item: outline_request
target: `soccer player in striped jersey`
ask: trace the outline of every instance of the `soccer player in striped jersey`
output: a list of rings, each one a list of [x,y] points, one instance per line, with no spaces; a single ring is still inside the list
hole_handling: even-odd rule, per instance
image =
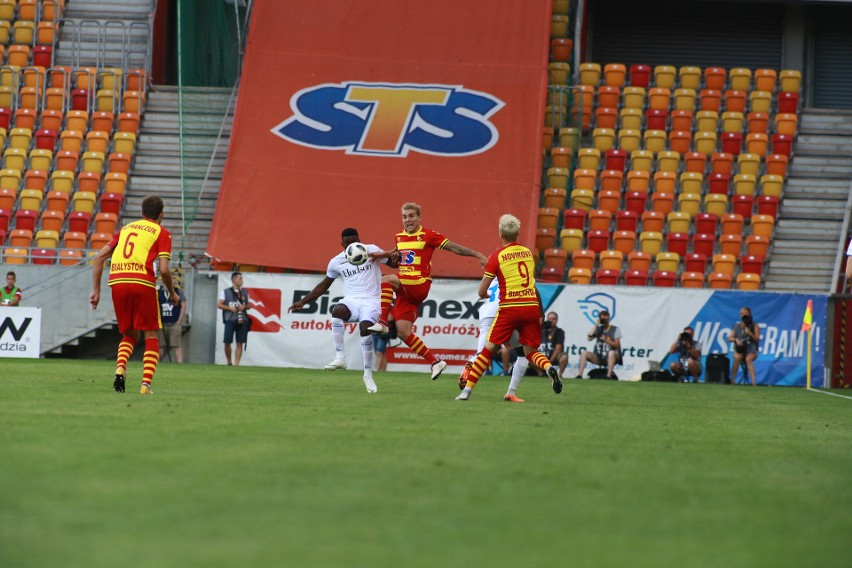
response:
[[[541,341],[541,319],[543,315],[540,298],[536,289],[534,276],[535,262],[532,252],[527,248],[517,243],[521,223],[516,217],[506,214],[501,217],[499,223],[499,234],[504,246],[489,257],[485,266],[485,272],[479,287],[479,298],[486,298],[491,281],[496,277],[500,288],[500,306],[489,332],[488,338],[473,364],[466,385],[456,400],[469,400],[472,390],[490,363],[496,346],[507,342],[514,331],[519,331],[519,341],[523,347],[524,354],[529,361],[544,370],[550,378],[553,391],[558,394],[562,391],[562,383],[559,377],[558,370],[538,348]]]
[[[486,300],[479,309],[480,321],[480,331],[478,337],[478,344],[476,352],[465,365],[464,369],[459,379],[459,388],[463,390],[467,383],[470,372],[478,354],[484,347],[492,324],[498,312],[500,292],[498,279],[494,278],[488,288]],[[504,401],[511,402],[525,402],[516,395],[517,389],[528,368],[528,361],[521,350],[512,369],[510,382],[507,392],[504,396]],[[506,348],[511,348],[508,344]]]
[[[422,357],[431,365],[431,380],[437,379],[446,367],[447,363],[437,358],[426,346],[421,339],[412,332],[413,324],[417,319],[419,306],[428,296],[431,286],[431,258],[436,249],[446,250],[461,256],[470,256],[478,259],[483,266],[487,259],[483,254],[455,243],[436,231],[421,226],[421,206],[415,203],[409,202],[402,205],[402,219],[404,231],[396,234],[396,250],[370,256],[377,258],[385,258],[397,251],[399,255],[399,269],[397,275],[385,275],[381,287],[381,313],[379,321],[368,329],[374,333],[387,333],[388,328],[387,324],[393,303],[393,315],[396,323],[399,338],[414,352]],[[393,302],[394,294],[397,299]]]
[[[171,254],[171,237],[169,232],[161,226],[163,215],[163,200],[157,196],[147,196],[142,203],[143,219],[132,222],[122,227],[94,258],[93,269],[93,290],[89,300],[93,310],[100,302],[101,278],[106,259],[111,256],[109,282],[118,326],[122,337],[118,349],[114,385],[115,392],[124,392],[127,363],[141,334],[145,340],[145,350],[143,356],[143,373],[140,394],[152,395],[151,384],[159,359],[159,331],[162,326],[154,266],[156,259],[163,283],[173,304],[179,303],[179,295],[175,292],[169,265]]]
[[[364,373],[363,380],[368,393],[377,393],[377,387],[371,373],[375,355],[373,337],[368,328],[378,320],[380,312],[380,304],[379,300],[382,275],[376,259],[372,258],[360,266],[354,266],[347,261],[345,251],[348,245],[361,241],[355,228],[345,228],[342,233],[342,251],[330,260],[325,278],[304,297],[294,303],[288,308],[288,312],[301,310],[306,304],[318,298],[328,290],[337,277],[341,277],[344,288],[344,297],[332,308],[332,333],[335,350],[335,359],[323,368],[329,371],[346,369],[344,345],[344,323],[355,321],[359,322]],[[370,253],[383,253],[380,248],[371,244],[364,244]],[[383,259],[390,267],[397,268],[394,254],[387,259]]]

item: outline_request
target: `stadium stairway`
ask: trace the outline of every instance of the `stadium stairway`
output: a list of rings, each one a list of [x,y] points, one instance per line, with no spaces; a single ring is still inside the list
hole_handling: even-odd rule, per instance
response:
[[[165,202],[165,225],[173,234],[173,258],[177,259],[182,251],[184,260],[190,260],[191,256],[201,258],[205,252],[222,176],[232,127],[233,115],[230,105],[231,88],[190,87],[183,90],[184,142],[183,154],[184,192],[181,186],[181,160],[178,88],[165,86],[155,86],[149,93],[149,99],[142,122],[134,169],[130,178],[123,223],[138,216],[143,198],[148,195],[159,195]],[[186,222],[185,234],[181,230]]]
[[[769,263],[765,285],[765,290],[791,292],[830,292],[834,264],[852,178],[852,111],[802,109],[795,149],[781,205],[781,213],[776,229],[774,248]]]
[[[62,28],[57,46],[55,65],[94,65],[100,60],[102,67],[121,66],[124,56],[129,58],[130,67],[143,67],[145,54],[148,48],[149,18],[157,0],[72,0],[67,2],[64,17],[65,24]],[[99,53],[98,44],[98,27],[92,23],[96,21],[102,24],[107,20],[122,22],[126,27],[130,43],[123,45],[122,28],[115,23],[103,28],[106,37]]]

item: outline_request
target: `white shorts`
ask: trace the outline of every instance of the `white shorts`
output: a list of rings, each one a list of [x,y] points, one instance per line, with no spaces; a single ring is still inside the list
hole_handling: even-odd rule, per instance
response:
[[[351,316],[348,322],[354,322],[369,321],[373,323],[377,322],[381,313],[381,307],[379,298],[348,298],[344,297],[338,303],[344,305],[349,309]]]

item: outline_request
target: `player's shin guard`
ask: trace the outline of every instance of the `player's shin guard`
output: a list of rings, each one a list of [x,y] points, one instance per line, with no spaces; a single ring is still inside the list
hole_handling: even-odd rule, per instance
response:
[[[116,375],[125,375],[126,371],[127,363],[134,349],[135,341],[130,335],[124,335],[118,347],[116,363]]]
[[[145,350],[143,356],[143,373],[142,382],[150,385],[158,364],[159,358],[159,338],[149,338],[145,340]]]
[[[373,335],[361,336],[361,344],[364,366],[364,371],[372,371],[375,355]]]
[[[491,353],[483,348],[477,356],[473,364],[467,381],[466,388],[473,389],[478,381],[490,364],[491,360]]]
[[[535,351],[526,357],[529,361],[543,370],[547,370],[551,366],[552,366],[547,357],[539,351]]]
[[[381,313],[379,319],[380,322],[387,324],[390,312],[394,294],[393,287],[390,283],[384,282],[381,285],[381,293],[380,297],[381,307]]]
[[[336,318],[332,318],[331,322],[332,324],[332,330],[333,342],[335,350],[335,360],[339,360],[341,361],[345,359],[344,346],[344,323],[342,319]]]
[[[412,333],[403,340],[410,349],[417,354],[425,359],[430,365],[436,363],[437,359],[419,337]]]

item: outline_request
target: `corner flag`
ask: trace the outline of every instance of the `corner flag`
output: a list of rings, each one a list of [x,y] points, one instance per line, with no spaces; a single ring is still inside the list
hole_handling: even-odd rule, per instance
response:
[[[802,332],[810,330],[812,326],[812,300],[808,300],[806,311],[804,315],[801,330]]]

